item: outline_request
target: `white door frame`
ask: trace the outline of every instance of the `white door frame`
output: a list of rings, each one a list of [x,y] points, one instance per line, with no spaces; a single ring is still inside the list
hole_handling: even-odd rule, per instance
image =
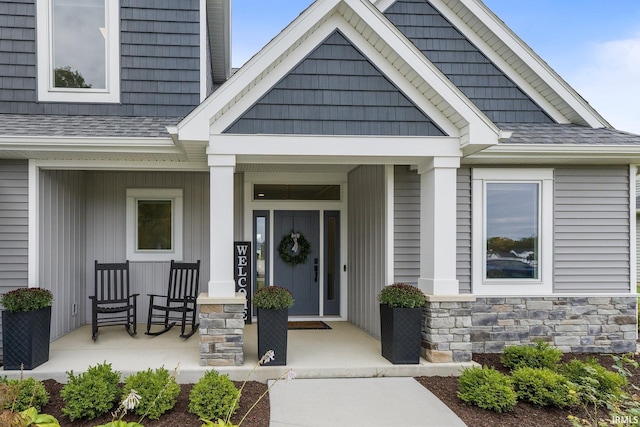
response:
[[[273,233],[274,217],[274,210],[310,210],[319,212],[319,234],[320,238],[319,259],[319,280],[321,285],[319,289],[319,316],[291,316],[290,320],[294,321],[301,320],[327,319],[344,321],[348,320],[347,305],[347,275],[345,267],[347,262],[347,173],[312,173],[308,174],[294,173],[268,173],[246,172],[244,176],[244,240],[253,242],[254,238],[253,221],[253,211],[269,211],[269,227]],[[340,279],[340,316],[324,316],[323,298],[324,284],[324,211],[340,211]],[[255,183],[262,184],[332,184],[341,186],[341,201],[331,201],[253,200],[253,187]],[[272,234],[269,244],[269,283],[273,283],[273,263],[276,245]]]

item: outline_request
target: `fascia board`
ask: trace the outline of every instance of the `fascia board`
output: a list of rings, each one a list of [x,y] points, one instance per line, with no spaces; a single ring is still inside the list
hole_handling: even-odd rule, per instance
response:
[[[457,138],[451,137],[401,137],[319,136],[279,135],[247,135],[225,134],[225,135],[211,135],[211,143],[207,149],[207,154],[213,155],[268,156],[300,157],[311,156],[330,157],[336,159],[342,157],[404,157],[413,158],[413,163],[417,157],[429,157],[436,156],[457,157],[461,156]]]
[[[208,171],[209,169],[206,163],[190,162],[160,161],[151,161],[153,162],[141,161],[85,160],[80,161],[68,160],[32,160],[33,164],[42,169],[69,170],[114,170],[157,171],[177,170],[182,171]]]
[[[511,163],[524,164],[551,164],[568,163],[575,164],[579,163],[600,164],[635,164],[640,163],[640,146],[598,145],[548,145],[538,144],[534,145],[518,144],[501,144],[490,147],[480,152],[469,155],[463,158],[463,164],[488,164],[492,163],[499,164]]]
[[[0,151],[10,150],[29,151],[58,151],[81,152],[92,151],[134,153],[183,153],[174,143],[171,138],[112,138],[60,137],[36,137],[14,136],[2,136],[0,139]]]
[[[609,123],[596,111],[592,107],[501,20],[489,9],[478,0],[457,0],[473,14],[537,75],[544,80],[555,93],[562,99],[581,117],[592,127],[612,127]],[[556,108],[546,101],[542,101],[541,96],[530,86],[528,82],[513,70],[510,66],[471,29],[465,24],[452,9],[441,0],[432,0],[433,5],[439,10],[450,20],[486,54],[490,57],[493,62],[501,64],[501,68],[524,89],[531,88],[525,92],[546,108],[552,115],[558,121]]]

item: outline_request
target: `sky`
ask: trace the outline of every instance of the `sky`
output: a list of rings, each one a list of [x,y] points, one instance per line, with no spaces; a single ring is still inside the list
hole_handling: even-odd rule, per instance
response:
[[[484,0],[485,4],[500,18],[611,124],[618,129],[640,134],[640,0]],[[241,66],[282,30],[310,4],[312,0],[232,0],[232,63],[235,68]]]

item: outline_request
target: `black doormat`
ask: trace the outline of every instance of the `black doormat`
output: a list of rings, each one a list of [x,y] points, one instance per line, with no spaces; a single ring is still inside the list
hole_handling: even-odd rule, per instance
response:
[[[288,321],[288,330],[308,330],[327,329],[331,329],[331,327],[322,321]]]

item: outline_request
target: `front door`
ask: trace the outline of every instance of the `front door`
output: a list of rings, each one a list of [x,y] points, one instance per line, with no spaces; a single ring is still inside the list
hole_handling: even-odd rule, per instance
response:
[[[274,215],[274,233],[273,284],[288,288],[293,295],[295,303],[289,310],[289,315],[319,315],[319,307],[320,284],[319,275],[320,250],[319,227],[319,211],[275,210]],[[303,236],[308,244],[308,255],[305,262],[296,264],[301,248],[300,241],[296,252],[292,251],[295,240],[300,238],[292,238],[291,234]],[[290,242],[285,249],[288,253],[284,258],[280,255],[279,246],[284,239]]]

